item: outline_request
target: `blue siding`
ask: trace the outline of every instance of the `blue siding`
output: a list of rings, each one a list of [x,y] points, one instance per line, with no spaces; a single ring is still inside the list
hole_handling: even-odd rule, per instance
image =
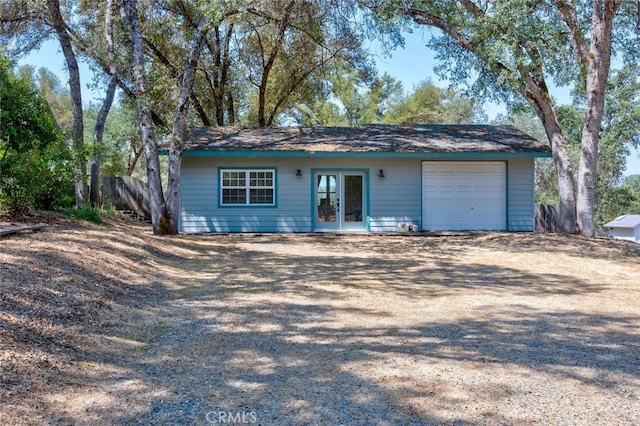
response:
[[[395,232],[397,223],[408,222],[420,224],[422,213],[422,159],[346,158],[271,158],[199,157],[185,156],[182,163],[180,233],[232,232],[311,232],[313,222],[311,216],[312,194],[311,169],[369,169],[368,205],[367,220],[371,232]],[[218,208],[219,190],[218,167],[265,167],[277,169],[277,208]],[[512,231],[532,231],[534,223],[534,206],[533,159],[508,160],[508,229]],[[380,169],[384,170],[384,178],[377,177]],[[298,169],[302,170],[302,177],[295,176]]]
[[[398,223],[408,222],[420,225],[421,219],[421,160],[379,160],[371,166],[372,172],[370,191],[370,228],[371,232],[395,232]],[[384,170],[384,178],[378,178],[380,168]]]
[[[309,204],[311,199],[308,189],[309,176],[297,177],[295,161],[272,159],[227,159],[215,161],[214,159],[185,157],[182,163],[180,231],[184,233],[225,232],[301,232],[310,231]],[[255,167],[276,168],[278,175],[276,181],[276,197],[277,207],[218,208],[219,194],[218,167]]]
[[[507,169],[508,177],[508,231],[533,231],[535,227],[535,192],[534,159],[509,160]]]

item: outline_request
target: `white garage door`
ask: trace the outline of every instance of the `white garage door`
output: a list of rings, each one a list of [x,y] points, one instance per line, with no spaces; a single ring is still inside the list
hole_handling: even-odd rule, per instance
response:
[[[423,166],[423,176],[422,180],[423,194],[423,210],[422,226],[424,230],[506,230],[506,162],[440,162],[424,161]]]

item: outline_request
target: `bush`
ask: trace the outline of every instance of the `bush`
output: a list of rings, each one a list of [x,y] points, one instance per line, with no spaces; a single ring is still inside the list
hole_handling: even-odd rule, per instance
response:
[[[26,190],[15,183],[14,179],[5,178],[1,188],[0,199],[2,205],[6,210],[10,216],[15,217],[28,216],[32,214],[34,207],[30,200]]]
[[[71,155],[64,141],[60,140],[51,143],[43,148],[33,148],[25,152],[19,153],[12,152],[8,154],[2,163],[2,171],[0,179],[0,202],[10,214],[17,216],[29,214],[35,209],[52,210],[67,208],[75,202],[73,183],[73,173],[71,167]]]
[[[71,209],[66,211],[66,215],[72,217],[87,221],[98,224],[103,224],[99,208],[92,208],[89,204],[84,204],[81,208],[77,209]]]
[[[73,161],[70,149],[58,127],[47,103],[38,92],[29,79],[15,75],[10,61],[0,54],[0,97],[2,104],[0,111],[0,187],[0,204],[10,213],[17,216],[31,213],[35,209],[43,209],[47,210],[71,206],[74,198],[72,165]]]

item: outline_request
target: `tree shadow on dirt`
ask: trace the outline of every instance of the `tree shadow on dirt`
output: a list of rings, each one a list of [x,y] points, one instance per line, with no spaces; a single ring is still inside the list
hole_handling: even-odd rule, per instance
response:
[[[132,246],[121,242],[121,236],[102,229],[94,231],[99,237],[90,239],[86,228],[79,226],[65,227],[65,232],[49,231],[45,234],[27,234],[4,240],[0,250],[0,413],[0,423],[4,423],[4,416],[16,411],[25,413],[20,423],[29,424],[42,424],[48,403],[45,395],[68,386],[87,383],[87,379],[76,375],[76,363],[87,358],[84,350],[92,341],[91,334],[103,327],[102,314],[120,306],[134,308],[149,307],[150,295],[166,295],[164,283],[168,278],[157,270],[155,278],[147,273],[152,266],[147,263],[149,257],[135,251]],[[53,241],[52,248],[47,241]]]
[[[206,424],[221,413],[254,415],[259,424],[474,424],[480,418],[489,423],[513,423],[523,420],[489,408],[478,417],[469,417],[455,408],[473,404],[480,394],[492,399],[494,406],[507,405],[515,397],[523,397],[523,388],[506,380],[489,380],[495,369],[515,368],[603,390],[634,384],[640,375],[638,317],[597,314],[579,311],[555,311],[523,305],[507,305],[491,313],[447,321],[416,317],[412,326],[397,326],[386,309],[335,305],[341,297],[363,297],[377,292],[394,304],[394,297],[427,301],[459,295],[510,293],[519,296],[571,296],[601,292],[606,288],[568,275],[524,272],[516,268],[462,264],[458,258],[465,253],[465,245],[450,247],[439,244],[402,254],[397,245],[368,247],[366,240],[336,248],[342,237],[326,236],[315,239],[316,250],[310,253],[279,253],[268,246],[289,244],[292,240],[281,236],[262,236],[254,240],[240,239],[240,243],[208,247],[206,255],[181,260],[182,267],[193,272],[182,279],[181,285],[192,292],[178,291],[164,315],[172,317],[166,331],[149,342],[150,349],[135,360],[112,359],[113,364],[129,371],[142,387],[118,398],[137,401],[141,411],[130,417],[115,417],[110,407],[95,410],[97,418],[126,423],[141,421]],[[463,368],[477,368],[489,379],[467,385],[453,397],[451,376]],[[359,324],[335,324],[335,318],[344,315],[359,317]],[[434,375],[433,365],[449,369],[442,377]],[[117,385],[121,377],[106,380],[105,386]]]
[[[135,340],[136,350],[114,344],[113,352],[85,348],[68,356],[68,360],[101,363],[115,372],[94,380],[83,370],[68,373],[61,386],[86,386],[87,394],[104,392],[102,404],[88,406],[83,419],[52,407],[45,418],[52,423],[161,424],[211,424],[221,412],[254,414],[258,424],[371,424],[390,425],[433,424],[516,423],[523,420],[489,408],[476,418],[455,408],[473,404],[478,395],[490,396],[497,407],[524,393],[519,385],[493,379],[467,384],[455,394],[452,390],[456,369],[476,368],[490,379],[495,368],[515,368],[572,381],[591,388],[606,390],[634,383],[640,376],[639,318],[629,316],[593,314],[578,309],[558,311],[527,305],[510,305],[494,310],[446,320],[417,316],[411,325],[395,323],[392,310],[366,305],[367,295],[375,294],[394,304],[396,300],[434,302],[461,295],[509,293],[520,297],[571,296],[602,293],[607,287],[571,275],[526,272],[515,267],[465,264],[459,260],[468,252],[468,244],[482,243],[476,238],[462,238],[454,245],[441,239],[325,236],[260,236],[196,237],[161,240],[145,237],[124,245],[116,235],[105,235],[102,240],[83,244],[88,253],[104,254],[109,267],[103,270],[72,262],[64,252],[49,253],[35,264],[37,278],[53,284],[41,296],[56,301],[57,292],[80,280],[92,286],[64,297],[79,316],[65,319],[66,311],[51,307],[51,319],[66,327],[84,327],[84,333],[100,333],[116,342]],[[106,307],[97,305],[81,317],[80,313],[98,299],[122,306],[128,304],[148,313],[149,321],[161,324],[149,333],[137,332],[135,336],[119,325],[97,326],[86,319]],[[28,306],[19,296],[10,296],[15,313],[28,316]],[[342,298],[363,299],[362,306],[340,306]],[[79,244],[80,234],[60,236],[68,245]],[[300,240],[314,244],[314,250],[302,252],[295,243]],[[337,323],[336,317],[358,317],[357,323]],[[434,365],[450,369],[435,375]],[[37,341],[40,329],[29,330]],[[485,246],[505,247],[490,240]]]
[[[226,412],[254,412],[260,424],[443,424],[472,424],[471,420],[455,414],[457,404],[470,404],[474,398],[490,396],[499,405],[523,391],[507,381],[469,385],[460,399],[451,398],[446,377],[412,374],[412,369],[396,365],[397,358],[409,362],[419,371],[420,365],[447,363],[448,368],[469,368],[470,364],[490,371],[491,367],[511,365],[564,379],[569,378],[600,389],[625,385],[619,373],[638,378],[638,351],[637,318],[569,313],[541,313],[522,307],[511,309],[499,316],[479,320],[432,324],[421,322],[409,330],[394,327],[340,328],[316,326],[317,322],[340,313],[337,309],[320,305],[270,304],[262,306],[226,307],[219,312],[203,303],[193,309],[200,315],[184,324],[174,324],[176,334],[169,332],[136,364],[124,363],[144,385],[148,411],[131,418],[118,418],[119,422],[133,422],[148,418],[156,422],[205,424],[209,413]],[[505,418],[502,414],[487,412],[485,420],[492,423],[514,423],[519,418]],[[98,416],[108,421],[113,414],[107,409]],[[413,408],[416,400],[425,401],[421,409]],[[267,324],[270,331],[259,331]],[[359,314],[370,315],[365,308]],[[230,318],[228,323],[221,316]]]

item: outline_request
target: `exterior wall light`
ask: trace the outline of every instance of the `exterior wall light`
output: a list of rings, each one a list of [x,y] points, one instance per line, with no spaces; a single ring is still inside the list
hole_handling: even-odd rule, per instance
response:
[[[385,176],[383,169],[380,169],[378,175],[379,178],[384,178]]]
[[[301,169],[297,169],[296,174],[297,177],[302,177],[302,173]]]

